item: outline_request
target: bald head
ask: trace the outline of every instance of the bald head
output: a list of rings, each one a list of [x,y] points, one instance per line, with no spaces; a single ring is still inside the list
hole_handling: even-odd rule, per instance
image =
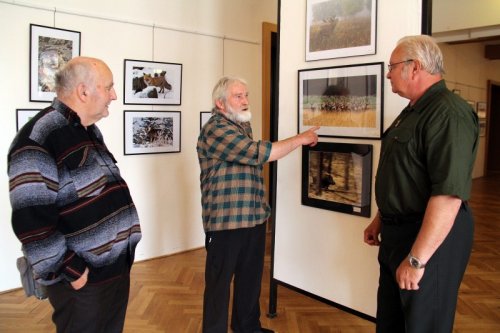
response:
[[[56,74],[55,78],[56,88],[56,92],[59,98],[63,98],[70,96],[81,83],[88,88],[86,89],[91,89],[95,87],[97,74],[104,68],[109,70],[108,66],[103,61],[99,59],[88,57],[77,57],[72,59],[61,68]]]
[[[80,118],[82,125],[88,126],[109,115],[109,104],[117,98],[116,93],[114,89],[113,76],[108,66],[101,60],[95,58],[85,57],[77,57],[72,59],[57,72],[56,77],[56,93],[58,99],[77,113]]]

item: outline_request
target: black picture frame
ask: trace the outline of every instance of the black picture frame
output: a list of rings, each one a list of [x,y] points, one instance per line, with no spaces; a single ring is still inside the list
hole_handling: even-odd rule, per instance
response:
[[[298,71],[298,133],[302,132],[314,126],[322,127],[317,131],[319,136],[330,137],[373,139],[380,139],[383,131],[383,100],[384,96],[383,73],[383,61],[374,63],[358,64],[353,65],[303,69]]]
[[[37,102],[52,102],[55,96],[55,74],[59,68],[73,58],[80,55],[81,39],[81,33],[76,31],[45,26],[30,23],[30,101]]]
[[[376,54],[377,26],[377,0],[307,0],[306,35],[306,48],[305,60],[309,61]]]
[[[124,112],[124,155],[150,154],[167,153],[176,153],[181,151],[181,111],[124,111]]]
[[[212,112],[210,111],[201,111],[200,114],[200,130],[204,125],[211,117],[212,116]]]
[[[181,105],[182,89],[182,64],[178,63],[174,63],[125,59],[124,62],[124,98],[124,104],[147,105]]]
[[[371,196],[373,149],[373,144],[359,144],[341,143],[319,142],[315,147],[303,146],[302,155],[302,197],[301,201],[303,205],[365,217],[371,217]]]
[[[18,131],[32,118],[42,109],[16,109],[16,131]]]

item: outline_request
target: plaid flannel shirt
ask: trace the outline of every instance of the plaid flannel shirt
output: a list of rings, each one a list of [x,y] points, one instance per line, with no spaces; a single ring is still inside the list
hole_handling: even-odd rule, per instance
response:
[[[197,149],[201,172],[200,178],[203,224],[205,232],[243,228],[249,228],[264,223],[270,215],[270,208],[265,199],[265,192],[262,174],[263,164],[267,162],[270,156],[272,143],[268,141],[253,141],[250,122],[238,124],[229,120],[219,113],[215,113],[202,129],[198,138]]]

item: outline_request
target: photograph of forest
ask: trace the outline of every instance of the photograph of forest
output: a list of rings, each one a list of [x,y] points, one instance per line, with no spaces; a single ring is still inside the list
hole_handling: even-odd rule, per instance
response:
[[[303,154],[303,204],[364,216],[370,210],[371,192],[372,145],[356,144],[330,143],[320,142],[318,147],[312,147],[306,148]]]
[[[158,147],[173,146],[173,117],[133,117],[133,146],[136,148],[145,148]]]

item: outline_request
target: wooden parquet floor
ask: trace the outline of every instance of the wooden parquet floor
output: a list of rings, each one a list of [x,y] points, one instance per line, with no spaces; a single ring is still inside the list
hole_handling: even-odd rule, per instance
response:
[[[202,299],[204,284],[204,268],[205,252],[203,248],[167,257],[136,263],[133,268],[130,300],[124,333],[201,333]],[[470,202],[476,219],[475,241],[472,256],[461,287],[457,309],[454,333],[500,333],[500,175],[473,180],[473,196]],[[355,333],[374,332],[374,323],[365,320],[300,294],[284,287],[278,287],[278,317],[271,319],[265,316],[268,306],[270,256],[266,255],[266,259],[261,301],[262,325],[281,333]],[[48,302],[25,297],[21,289],[0,294],[0,333],[42,333],[55,331],[51,318],[51,308]]]

